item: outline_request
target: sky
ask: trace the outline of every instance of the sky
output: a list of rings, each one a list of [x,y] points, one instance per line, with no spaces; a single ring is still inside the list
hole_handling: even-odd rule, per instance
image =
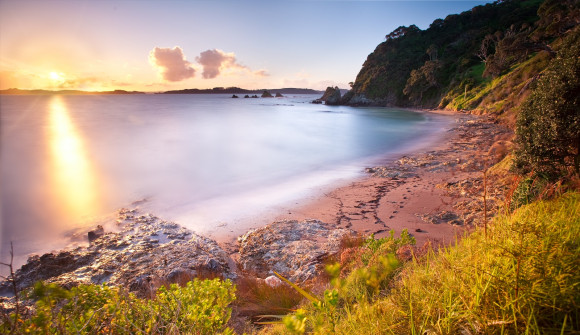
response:
[[[263,1],[245,0],[230,1],[222,0],[119,0],[42,0],[0,0],[0,89],[75,89],[98,91],[119,89],[152,92],[191,88],[238,87],[249,89],[295,87],[323,90],[328,86],[349,87],[348,83],[354,81],[366,58],[387,35],[399,26],[415,25],[425,30],[433,20],[462,12],[491,1],[444,1],[278,0]]]

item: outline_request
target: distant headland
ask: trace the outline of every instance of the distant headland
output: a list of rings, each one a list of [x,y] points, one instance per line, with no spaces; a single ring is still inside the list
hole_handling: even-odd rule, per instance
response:
[[[222,87],[217,87],[210,89],[192,89],[174,90],[162,92],[145,92],[120,90],[108,91],[93,91],[71,90],[46,90],[40,89],[26,90],[14,88],[4,90],[0,90],[0,95],[98,95],[113,94],[117,95],[134,94],[260,94],[265,91],[267,91],[273,94],[322,94],[323,91],[301,88],[262,89],[253,90],[249,90],[236,87],[230,87],[226,88]]]
[[[131,91],[120,90],[106,91],[93,91],[71,90],[47,90],[39,89],[27,90],[14,88],[10,88],[12,89],[0,90],[0,95],[96,95],[113,94],[117,95],[132,94],[145,94],[145,92]]]

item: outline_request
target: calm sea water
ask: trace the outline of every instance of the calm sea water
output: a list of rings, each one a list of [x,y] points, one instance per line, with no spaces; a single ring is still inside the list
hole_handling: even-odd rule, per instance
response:
[[[358,175],[373,158],[403,151],[431,139],[450,120],[397,109],[337,107],[309,104],[315,96],[297,96],[269,99],[233,99],[224,95],[106,95],[100,96],[0,96],[1,136],[1,260],[6,261],[9,256],[9,241],[14,241],[18,265],[29,252],[43,252],[62,247],[67,241],[63,238],[76,230],[109,220],[114,210],[137,201],[146,210],[175,221],[203,234],[219,235],[219,227],[231,232],[243,233],[242,224],[264,211],[288,203],[328,184]]]

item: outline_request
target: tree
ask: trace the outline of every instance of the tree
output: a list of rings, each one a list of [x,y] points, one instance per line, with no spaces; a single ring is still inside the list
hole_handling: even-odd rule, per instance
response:
[[[385,37],[386,40],[391,40],[399,38],[409,34],[416,33],[420,31],[420,29],[415,25],[411,25],[408,27],[404,26],[400,26],[394,30],[394,31],[387,35]]]
[[[495,51],[495,48],[496,42],[494,38],[494,35],[489,34],[485,36],[485,37],[482,41],[480,47],[477,52],[476,55],[480,58],[483,63],[487,63],[488,59],[492,56]]]
[[[423,93],[430,89],[430,88],[439,86],[438,78],[437,77],[438,71],[441,66],[438,60],[434,60],[432,61],[427,61],[418,69],[412,70],[404,88],[403,93],[408,96],[415,104],[421,104],[423,99]]]
[[[545,0],[537,11],[540,18],[538,22],[539,29],[538,30],[539,35],[544,35],[544,37],[553,37],[562,35],[566,31],[572,28],[580,23],[580,5],[578,0]]]
[[[476,55],[485,63],[485,69],[484,76],[498,77],[503,72],[507,70],[513,65],[526,59],[529,53],[547,49],[546,45],[542,46],[536,43],[530,43],[528,36],[532,28],[524,23],[519,29],[513,25],[504,32],[497,32],[492,35],[488,35],[484,38]]]
[[[559,179],[573,165],[576,174],[580,173],[580,57],[580,29],[576,29],[564,42],[560,48],[556,58],[552,60],[528,98],[524,102],[516,124],[516,142],[518,146],[516,151],[515,168],[521,173],[533,173],[551,180]]]
[[[437,60],[438,56],[438,48],[435,44],[431,44],[427,50],[426,51],[427,55],[429,55],[430,61],[434,61]]]

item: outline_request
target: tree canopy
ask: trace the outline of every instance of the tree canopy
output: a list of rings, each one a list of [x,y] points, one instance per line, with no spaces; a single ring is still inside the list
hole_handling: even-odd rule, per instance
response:
[[[516,134],[516,141],[518,145],[515,163],[517,170],[522,173],[534,173],[548,179],[557,179],[564,174],[572,167],[577,175],[580,171],[580,34],[579,28],[563,42],[555,59],[551,61],[548,67],[537,82],[531,94],[523,104],[517,121]]]
[[[507,0],[474,7],[469,11],[435,20],[425,31],[415,26],[401,26],[385,36],[385,40],[366,59],[344,103],[356,95],[362,95],[381,105],[447,107],[446,97],[454,98],[464,93],[464,87],[489,82],[508,73],[540,52],[547,52],[551,58],[555,53],[549,45],[556,39],[562,37],[580,23],[580,3],[576,0]],[[544,63],[526,70],[529,79],[543,70]],[[497,94],[490,92],[485,93],[492,96]],[[433,83],[429,78],[437,78]],[[483,71],[478,70],[483,64]],[[481,98],[474,103],[481,102]]]

